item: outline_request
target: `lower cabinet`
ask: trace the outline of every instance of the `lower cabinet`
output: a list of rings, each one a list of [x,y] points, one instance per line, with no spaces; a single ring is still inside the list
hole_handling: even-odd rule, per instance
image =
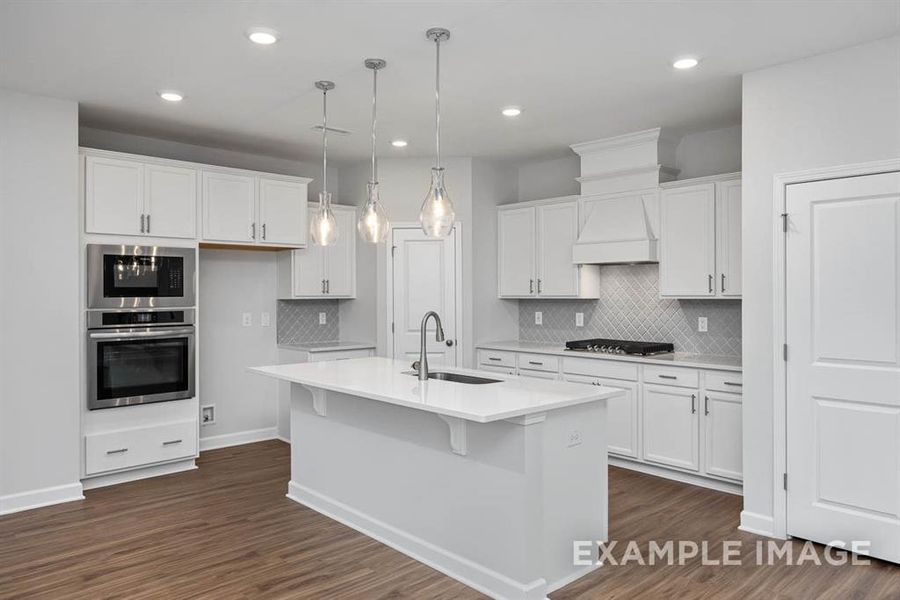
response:
[[[197,452],[197,419],[182,421],[147,427],[139,427],[94,434],[85,435],[85,473],[90,475],[181,459],[195,457]]]
[[[730,479],[742,480],[742,396],[737,394],[713,392],[708,391],[704,397],[705,445],[705,463],[704,470],[708,474]]]
[[[629,458],[639,458],[640,441],[639,384],[631,382],[578,375],[572,375],[567,374],[564,379],[570,382],[591,384],[619,388],[626,392],[624,396],[607,401],[607,424],[608,449],[610,453]]]
[[[699,420],[697,408],[697,390],[650,385],[645,385],[643,399],[643,458],[647,461],[699,472],[699,437],[698,432]]]
[[[516,375],[516,367],[508,367],[493,365],[485,365],[483,364],[478,366],[478,369],[483,371],[499,373],[509,375]]]

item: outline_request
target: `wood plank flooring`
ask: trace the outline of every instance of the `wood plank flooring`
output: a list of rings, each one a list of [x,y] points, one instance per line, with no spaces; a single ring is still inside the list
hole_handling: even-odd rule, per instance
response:
[[[289,447],[279,440],[204,452],[198,470],[85,492],[88,500],[0,517],[0,598],[92,598],[167,599],[206,598],[451,599],[484,598],[479,593],[389,548],[285,498],[289,469]],[[900,567],[875,561],[869,566],[755,566],[752,558],[757,537],[737,531],[741,498],[611,467],[611,536],[622,544],[635,539],[645,548],[649,540],[709,540],[712,556],[720,555],[722,540],[743,540],[744,566],[723,567],[702,566],[697,558],[681,566],[608,566],[550,595],[553,600],[615,598],[746,598],[787,599],[826,598],[900,598]]]

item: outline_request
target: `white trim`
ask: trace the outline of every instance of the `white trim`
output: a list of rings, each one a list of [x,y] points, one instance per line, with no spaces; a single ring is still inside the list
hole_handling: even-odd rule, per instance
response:
[[[82,480],[82,484],[85,490],[109,486],[165,475],[197,469],[193,456],[192,458],[140,468],[135,468],[108,474],[89,477]]]
[[[786,212],[787,185],[842,178],[869,175],[900,170],[900,159],[884,160],[777,174],[774,178],[773,207],[773,298],[773,441],[773,524],[771,529],[773,537],[787,539],[787,493],[783,488],[783,475],[786,471],[787,434],[786,425],[787,398],[786,381],[787,371],[783,355],[783,346],[786,342],[786,241],[782,226],[781,214]]]
[[[386,353],[387,357],[394,358],[394,340],[395,334],[391,329],[394,305],[393,298],[393,239],[394,231],[398,229],[421,229],[421,225],[416,222],[391,223],[388,238],[390,242],[385,245],[386,254],[385,313],[385,319]],[[453,348],[456,358],[455,366],[463,367],[462,361],[465,358],[461,349],[460,339],[464,337],[462,327],[462,274],[463,264],[462,241],[462,223],[457,221],[453,224],[455,276],[455,308],[454,323],[456,338]]]
[[[288,498],[368,536],[493,598],[517,598],[525,600],[544,600],[548,591],[546,581],[542,578],[524,584],[506,576],[386,523],[291,480],[288,486]],[[582,574],[580,569],[577,576]]]
[[[608,465],[635,471],[679,482],[740,496],[743,492],[741,484],[729,482],[698,474],[684,472],[676,470],[670,467],[661,467],[646,463],[639,462],[609,454],[608,459]]]
[[[603,150],[618,149],[639,145],[661,142],[674,144],[680,140],[669,131],[659,127],[597,140],[578,143],[569,146],[578,156],[593,154]]]
[[[82,485],[79,481],[74,483],[44,488],[2,496],[0,496],[0,515],[8,514],[57,504],[84,499]]]
[[[777,537],[774,532],[774,521],[773,517],[747,511],[742,511],[740,517],[740,523],[739,530],[758,535],[769,537]]]
[[[228,434],[200,438],[200,452],[209,450],[264,441],[277,438],[277,427],[245,431]]]
[[[721,182],[725,181],[740,180],[742,177],[742,172],[738,171],[729,173],[684,179],[660,183],[659,186],[660,189],[675,189],[683,187],[687,187],[700,184]]]
[[[594,564],[583,567],[572,573],[566,576],[547,584],[546,592],[550,593],[560,589],[574,582],[600,568],[602,565],[595,562]]]
[[[279,434],[275,435],[275,439],[277,439],[285,443],[289,444],[291,443],[290,439]]]

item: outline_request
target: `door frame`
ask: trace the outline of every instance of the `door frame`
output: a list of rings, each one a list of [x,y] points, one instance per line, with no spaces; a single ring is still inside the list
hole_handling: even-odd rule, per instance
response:
[[[783,173],[774,176],[773,210],[773,238],[774,242],[773,265],[774,280],[773,291],[773,431],[774,448],[773,489],[773,536],[782,539],[787,539],[787,494],[783,479],[787,471],[787,362],[783,355],[786,344],[786,306],[787,300],[786,277],[786,233],[783,229],[781,214],[787,213],[786,200],[789,185],[900,171],[900,159],[885,160]],[[744,444],[749,443],[749,437],[745,436]]]
[[[391,325],[393,321],[394,297],[393,262],[393,237],[395,229],[421,229],[421,224],[417,222],[391,222],[388,234],[389,242],[385,244],[386,278],[385,287],[385,314],[386,350],[388,357],[394,357],[394,334],[391,330]],[[453,226],[452,231],[454,238],[454,254],[455,312],[454,316],[456,337],[453,348],[456,361],[456,368],[460,368],[463,355],[459,339],[462,333],[462,223],[456,221]]]

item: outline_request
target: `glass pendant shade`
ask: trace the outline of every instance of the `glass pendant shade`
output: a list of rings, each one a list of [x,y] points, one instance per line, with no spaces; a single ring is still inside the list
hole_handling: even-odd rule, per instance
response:
[[[367,202],[359,219],[357,225],[358,231],[363,240],[367,242],[376,244],[384,241],[390,228],[390,224],[385,211],[379,199],[378,182],[369,182],[367,186]]]
[[[432,179],[430,188],[421,208],[419,219],[423,230],[427,236],[437,238],[449,235],[455,220],[455,210],[443,182],[444,169],[436,167],[432,169]]]
[[[331,204],[331,192],[320,192],[319,197],[319,205],[313,216],[310,226],[310,232],[315,244],[323,246],[327,246],[336,243],[338,236],[338,231],[336,219]]]

